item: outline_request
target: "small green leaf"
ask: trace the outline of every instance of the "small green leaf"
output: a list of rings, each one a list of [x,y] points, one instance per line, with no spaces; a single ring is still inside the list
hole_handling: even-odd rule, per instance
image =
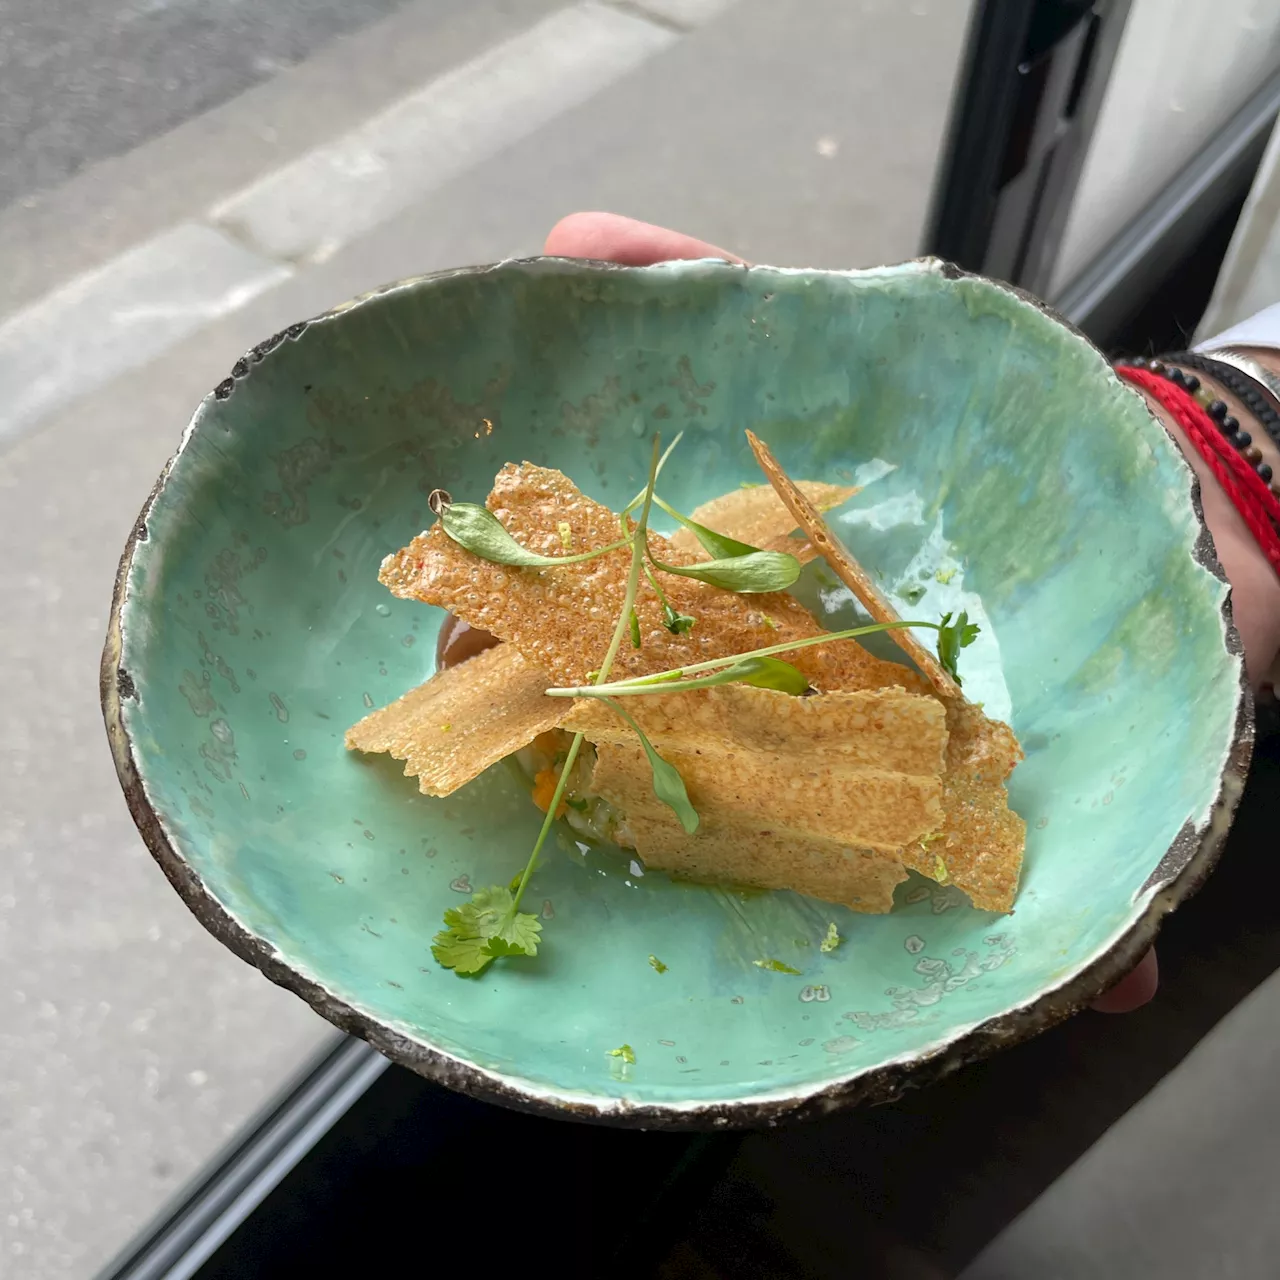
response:
[[[699,825],[699,816],[690,801],[681,775],[675,767],[659,755],[634,718],[612,699],[604,699],[630,726],[636,734],[645,753],[652,771],[652,785],[655,796],[672,809],[687,834],[695,834]]]
[[[630,611],[629,629],[632,646],[636,649],[640,649],[642,645],[641,630],[638,616],[634,608]]]
[[[528,913],[514,912],[503,917],[497,930],[488,941],[489,954],[495,957],[517,955],[536,956],[542,927],[537,917]]]
[[[740,489],[748,490],[762,487],[762,482],[756,482],[744,481],[739,484]]]
[[[797,696],[806,692],[810,686],[807,677],[794,666],[779,659],[767,657],[750,657],[703,676],[681,680],[679,669],[670,673],[662,673],[662,679],[652,678],[643,684],[637,683],[629,688],[616,688],[614,692],[633,694],[661,694],[674,691],[683,692],[737,683],[772,689]],[[584,696],[594,696],[591,690],[583,690]]]
[[[664,572],[701,581],[733,592],[746,594],[782,591],[794,584],[799,577],[802,567],[797,558],[785,552],[753,551],[748,553],[684,566],[668,565],[650,557],[655,567]]]
[[[659,755],[642,732],[640,738],[653,774],[652,784],[655,795],[673,811],[687,834],[696,833],[699,823],[699,816],[690,801],[682,777],[677,769]]]
[[[587,799],[578,799],[565,797],[564,802],[568,807],[580,812],[586,812],[589,807]]]
[[[973,643],[980,631],[979,625],[968,622],[967,612],[961,611],[953,623],[950,611],[943,615],[939,628],[936,650],[939,661],[959,686],[963,683],[957,671],[957,665],[960,651]]]
[[[801,971],[777,959],[759,959],[752,962],[755,966],[769,971],[799,976]]]
[[[606,1056],[617,1059],[628,1065],[634,1065],[636,1061],[634,1050],[630,1045],[625,1043],[617,1048],[606,1051]]]
[[[693,532],[704,549],[716,558],[734,558],[759,552],[760,548],[745,543],[704,526],[681,513],[655,494],[654,503],[684,527]]]
[[[585,562],[605,553],[628,545],[628,539],[573,556],[550,557],[537,554],[519,544],[492,512],[483,506],[471,503],[452,503],[441,507],[440,522],[446,535],[465,549],[490,562],[519,567],[552,567]]]
[[[668,966],[655,956],[651,954],[648,958],[648,963],[657,973],[661,974],[667,972]]]
[[[820,950],[824,953],[830,953],[837,949],[840,945],[842,941],[834,921],[828,924],[826,935],[820,944]]]
[[[490,964],[494,958],[487,948],[488,940],[477,935],[463,933],[453,930],[446,930],[436,934],[431,947],[432,955],[443,968],[452,970],[460,976],[471,976],[480,972]]]
[[[664,602],[663,613],[663,625],[670,632],[675,635],[683,634],[692,629],[696,622],[695,617],[677,612],[670,604]]]
[[[791,664],[776,658],[760,657],[746,659],[727,668],[721,673],[725,678],[722,683],[743,683],[756,687],[775,690],[797,696],[806,692],[809,687],[808,678]]]
[[[433,937],[432,952],[439,964],[461,975],[472,975],[480,972],[497,956],[521,954],[535,956],[542,924],[534,916],[515,912],[513,889],[500,886],[491,886],[477,891],[469,902],[445,911],[443,921],[446,927]]]

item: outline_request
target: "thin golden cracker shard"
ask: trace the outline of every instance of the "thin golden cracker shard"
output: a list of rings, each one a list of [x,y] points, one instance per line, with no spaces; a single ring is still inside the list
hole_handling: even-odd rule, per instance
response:
[[[937,698],[898,689],[882,689],[793,697],[777,691],[743,685],[730,685],[706,690],[628,697],[624,704],[649,739],[661,749],[710,757],[758,754],[784,757],[797,767],[869,769],[937,777],[946,764],[948,736],[946,710]],[[583,733],[595,744],[635,745],[635,733],[613,709],[597,700],[583,699],[574,704],[562,727]]]
[[[786,755],[738,749],[712,753],[681,751],[659,747],[661,755],[681,773],[691,803],[705,821],[784,831],[794,838],[813,837],[896,856],[903,846],[937,829],[942,819],[940,777],[816,763],[811,759],[796,762]],[[600,744],[591,787],[623,813],[629,826],[641,820],[678,829],[676,815],[654,795],[648,766],[641,749],[633,744]]]
[[[810,542],[790,536],[797,526],[795,519],[772,488],[764,485],[734,490],[701,505],[692,512],[691,520],[726,536],[765,550],[788,552],[805,564],[819,553]],[[798,487],[820,512],[827,512],[859,492],[857,487],[836,485],[818,481],[798,481]],[[693,532],[682,527],[670,537],[671,544],[683,551],[707,557]]]
[[[902,852],[905,865],[937,880],[940,868],[982,910],[1007,912],[1013,909],[1025,849],[1026,827],[1022,818],[1009,809],[1005,780],[1023,755],[1012,730],[1004,723],[990,720],[972,703],[953,701],[947,704],[948,731],[947,770],[943,780],[943,822],[933,837],[912,843]]]
[[[441,672],[388,706],[374,712],[346,731],[346,748],[367,753],[386,753],[405,763],[405,776],[417,776],[422,793],[446,797],[498,761],[530,744],[539,734],[557,727],[568,709],[567,703],[545,697],[548,678],[512,647],[502,644]]]
[[[794,482],[784,472],[766,445],[750,431],[746,431],[747,438],[762,470],[781,499],[811,542],[877,623],[895,623],[902,620],[880,593],[867,573],[830,530],[821,514]],[[916,664],[940,695],[947,698],[962,698],[959,685],[909,627],[889,632],[895,642]]]
[[[699,795],[700,823],[698,831],[689,837],[662,806],[653,804],[647,781],[639,776],[644,764],[636,747],[605,745],[599,746],[591,786],[626,812],[618,838],[635,848],[648,867],[698,882],[790,890],[866,912],[887,912],[892,906],[894,886],[907,877],[898,856],[853,848],[845,841],[796,831],[781,822],[759,818],[709,803],[705,795]],[[691,798],[698,790],[697,784],[690,788]]]
[[[542,568],[515,568],[486,562],[452,541],[438,524],[383,562],[379,578],[394,594],[446,608],[466,622],[511,643],[558,685],[580,685],[607,649],[623,603],[631,551],[625,547],[580,564]],[[777,593],[743,596],[680,576],[658,573],[659,581],[674,610],[697,619],[693,629],[677,636],[665,629],[661,601],[643,576],[635,603],[642,639],[640,650],[624,642],[611,673],[614,679],[641,675],[824,633],[812,616],[791,595]],[[503,467],[486,504],[518,542],[536,552],[552,556],[577,553],[619,540],[618,516],[582,494],[563,473],[527,463]],[[916,673],[876,658],[853,641],[802,649],[789,658],[819,690],[923,686]],[[652,556],[668,564],[689,565],[699,558],[674,548],[662,535],[650,534]]]
[[[794,891],[823,901],[842,904],[862,913],[883,914],[892,910],[894,888],[907,879],[907,873],[896,859],[850,849],[832,841],[796,838],[784,832],[762,831],[740,825],[709,823],[692,836],[640,823],[634,833],[635,847],[647,868],[662,871],[675,878],[703,883]]]

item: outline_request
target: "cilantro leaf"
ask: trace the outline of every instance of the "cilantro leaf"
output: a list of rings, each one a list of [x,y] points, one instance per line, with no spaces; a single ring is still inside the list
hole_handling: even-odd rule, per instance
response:
[[[824,953],[828,953],[832,952],[841,945],[842,940],[834,922],[830,922],[828,926],[826,934],[823,940],[820,944],[820,950]]]
[[[625,1043],[619,1047],[606,1052],[606,1056],[617,1059],[620,1059],[622,1063],[629,1065],[634,1065],[636,1061],[634,1050],[629,1044]]]
[[[434,936],[431,948],[432,955],[441,966],[463,976],[476,975],[491,963],[493,958],[487,951],[488,939],[475,925],[472,907],[468,904],[445,912],[444,921],[447,927]]]
[[[536,955],[542,925],[534,915],[516,912],[512,889],[501,886],[491,886],[476,891],[471,901],[445,911],[443,921],[446,927],[434,936],[431,951],[437,962],[461,975],[479,974],[497,955]]]
[[[959,686],[963,683],[957,671],[957,665],[960,651],[973,643],[980,631],[979,625],[968,622],[967,611],[961,611],[953,623],[951,611],[943,615],[939,626],[936,650],[939,661]]]
[[[799,976],[801,971],[779,960],[772,959],[758,959],[752,962],[755,966],[769,971]]]
[[[651,954],[648,958],[648,963],[657,973],[661,974],[667,972],[668,966],[655,956]]]
[[[508,956],[515,955],[536,956],[542,927],[537,917],[528,913],[515,912],[503,917],[501,925],[488,941],[488,949],[491,956]]]

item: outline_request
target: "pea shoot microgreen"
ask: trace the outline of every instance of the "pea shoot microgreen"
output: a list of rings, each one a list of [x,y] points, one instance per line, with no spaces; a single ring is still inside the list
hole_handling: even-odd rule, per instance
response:
[[[586,562],[630,544],[629,537],[600,548],[572,555],[548,556],[537,554],[519,544],[493,513],[482,505],[463,502],[440,503],[440,522],[445,534],[465,549],[490,562],[517,567],[556,567]]]

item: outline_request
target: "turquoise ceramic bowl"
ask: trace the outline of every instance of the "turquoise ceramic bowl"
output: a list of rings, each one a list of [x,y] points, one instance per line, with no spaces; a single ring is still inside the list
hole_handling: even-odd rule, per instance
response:
[[[861,272],[790,271],[701,262],[634,269],[543,259],[451,272],[395,285],[279,335],[252,351],[201,405],[140,518],[123,558],[103,668],[105,715],[131,812],[161,866],[198,918],[236,953],[392,1058],[455,1088],[516,1105],[642,1125],[757,1124],[888,1094],[1053,1024],[1117,980],[1208,870],[1243,782],[1252,720],[1227,599],[1186,468],[1171,441],[1083,337],[1011,289],[929,261]],[[969,692],[1014,724],[1028,755],[1012,779],[1011,800],[1030,827],[1025,872],[1012,917],[976,912],[956,890],[909,880],[892,914],[870,918],[784,893],[740,896],[643,875],[619,852],[579,847],[564,833],[532,886],[545,918],[543,954],[464,981],[434,965],[428,946],[443,911],[473,887],[506,881],[524,862],[540,817],[502,765],[445,801],[422,797],[396,764],[345,753],[344,728],[431,673],[440,611],[392,598],[375,580],[380,560],[430,522],[425,497],[434,486],[480,501],[504,461],[527,459],[566,470],[588,494],[616,506],[642,486],[652,429],[686,432],[663,492],[683,509],[758,477],[742,429],[755,428],[796,478],[858,480],[863,490],[833,517],[838,531],[906,609],[927,616],[965,606],[984,628],[965,658]],[[848,614],[847,598],[818,581],[811,595],[831,615]],[[832,920],[846,941],[830,955],[816,946]],[[803,971],[797,978],[752,965],[776,957]],[[628,1043],[634,1066],[607,1054]]]

